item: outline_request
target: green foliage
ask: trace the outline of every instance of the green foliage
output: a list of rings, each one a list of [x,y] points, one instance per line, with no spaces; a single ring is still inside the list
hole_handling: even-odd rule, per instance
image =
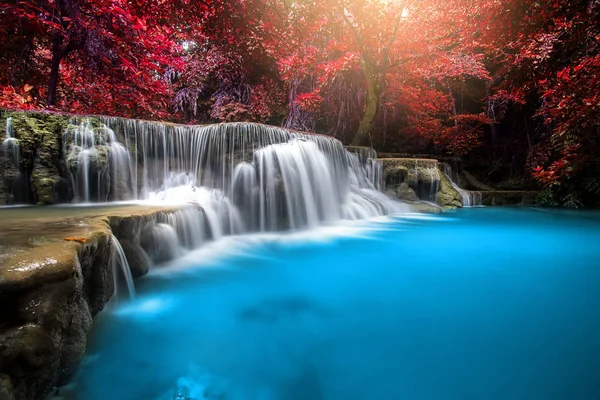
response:
[[[599,196],[600,196],[600,178],[585,178],[582,182],[582,188],[588,193],[592,195]]]
[[[546,189],[541,191],[537,194],[535,201],[536,205],[543,207],[558,207],[559,205],[558,201],[556,200],[554,192],[550,189]]]
[[[566,194],[562,199],[562,206],[566,208],[582,208],[583,204],[580,198],[579,193],[575,192],[573,192]]]

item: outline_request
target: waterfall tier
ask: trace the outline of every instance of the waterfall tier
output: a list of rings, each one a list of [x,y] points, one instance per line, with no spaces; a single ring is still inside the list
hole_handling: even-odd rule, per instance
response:
[[[422,201],[434,203],[442,207],[452,208],[477,206],[482,204],[482,198],[481,193],[462,189],[457,183],[459,177],[453,173],[452,168],[446,163],[441,163],[434,159],[392,158],[381,160],[383,167],[383,184],[385,189],[389,194],[408,201]]]
[[[234,123],[203,126],[189,126],[110,118],[72,120],[64,135],[63,145],[76,202],[95,202],[129,200],[144,200],[173,203],[187,202],[197,204],[201,209],[206,228],[201,229],[203,236],[217,237],[226,234],[260,231],[273,231],[303,228],[341,219],[359,219],[408,211],[408,207],[390,200],[378,191],[382,168],[373,155],[348,152],[338,140],[327,136],[302,133],[254,123]]]
[[[6,118],[5,133],[5,137],[1,145],[11,154],[13,164],[17,168],[19,168],[20,161],[19,160],[20,152],[19,141],[14,136],[14,130],[12,122],[12,118]]]

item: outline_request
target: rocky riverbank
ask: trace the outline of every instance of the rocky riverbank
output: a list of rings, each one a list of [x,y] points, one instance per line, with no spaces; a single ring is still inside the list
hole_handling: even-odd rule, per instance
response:
[[[42,208],[13,208],[0,210],[3,225],[0,234],[0,353],[0,400],[31,400],[42,399],[56,387],[67,383],[75,373],[86,349],[87,337],[94,316],[103,309],[113,295],[115,288],[111,256],[112,252],[111,239],[113,234],[121,240],[133,273],[138,277],[148,272],[149,264],[138,242],[145,227],[152,224],[160,217],[176,212],[175,207],[125,206]]]
[[[382,163],[382,190],[389,196],[411,203],[422,201],[433,203],[445,209],[452,209],[467,206],[497,206],[530,205],[535,204],[537,192],[531,191],[508,191],[496,190],[479,182],[465,170],[453,171],[449,164],[436,159],[424,158],[382,158],[378,160]]]

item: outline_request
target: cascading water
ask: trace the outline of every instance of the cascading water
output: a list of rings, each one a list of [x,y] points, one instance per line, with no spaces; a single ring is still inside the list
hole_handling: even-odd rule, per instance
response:
[[[125,282],[129,297],[131,298],[135,298],[135,289],[131,270],[124,251],[120,243],[114,235],[110,238],[111,244],[111,262],[113,270],[115,293],[118,297],[119,293],[118,289],[119,287],[119,275],[122,275]]]
[[[228,214],[227,207],[223,208],[224,212],[218,214],[213,211],[219,207],[208,208],[208,213],[204,208],[197,206],[189,206],[172,213],[159,213],[154,220],[143,232],[141,238],[141,245],[148,255],[151,261],[155,263],[162,263],[183,256],[189,251],[200,247],[205,241],[216,239],[226,234],[242,233],[239,225],[241,221],[237,215]],[[228,226],[233,229],[223,231]],[[235,224],[230,223],[237,217]],[[210,192],[204,195],[210,197]],[[199,191],[205,190],[199,187]]]
[[[383,170],[382,164],[377,159],[377,154],[374,149],[366,147],[351,147],[353,155],[349,156],[349,161],[354,164],[352,169],[357,170],[364,169],[366,178],[371,182],[376,190],[381,190]]]
[[[128,151],[117,139],[113,130],[105,126],[93,126],[90,119],[85,119],[76,125],[70,125],[66,133],[65,146],[66,144],[67,163],[71,172],[72,185],[75,190],[75,201],[82,202],[117,200],[124,200],[133,198],[131,177],[134,173],[132,166],[131,157]]]
[[[381,166],[373,151],[357,154],[346,151],[341,142],[327,136],[308,134],[252,123],[237,123],[202,126],[188,126],[109,118],[104,118],[100,124],[98,120],[84,119],[72,122],[65,134],[65,151],[76,198],[79,202],[137,199],[163,204],[189,204],[183,210],[159,215],[142,233],[140,243],[152,262],[160,263],[182,256],[188,251],[199,247],[206,241],[233,234],[302,229],[342,219],[360,219],[409,211],[408,206],[392,201],[380,192]]]
[[[480,192],[469,191],[462,188],[458,186],[453,178],[452,170],[449,164],[443,162],[444,173],[450,182],[453,188],[460,194],[462,201],[463,207],[469,207],[480,206],[482,203],[482,196]]]
[[[105,118],[102,126],[94,126],[86,119],[67,130],[68,163],[78,201],[96,201],[138,199],[165,202],[187,202],[197,204],[201,209],[211,238],[234,233],[299,229],[343,218],[363,218],[405,211],[406,207],[394,202],[377,192],[381,178],[381,167],[374,155],[363,157],[346,151],[340,142],[330,137],[308,134],[253,123],[238,123],[203,126],[189,126],[162,124],[141,121]]]
[[[19,141],[14,136],[14,130],[11,117],[6,118],[6,124],[5,129],[6,135],[3,141],[2,145],[9,154],[11,154],[13,163],[16,168],[19,169],[20,163],[20,148]]]

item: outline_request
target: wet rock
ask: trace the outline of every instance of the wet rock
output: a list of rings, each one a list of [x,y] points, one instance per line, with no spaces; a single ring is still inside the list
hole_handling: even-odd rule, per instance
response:
[[[6,261],[0,267],[0,302],[3,306],[0,315],[0,376],[4,377],[4,385],[16,400],[40,399],[58,385],[67,383],[75,373],[86,348],[87,336],[92,324],[92,316],[103,308],[113,292],[112,271],[109,266],[110,247],[109,243],[110,231],[107,226],[102,230],[91,233],[85,245],[68,242],[55,241],[49,244],[37,246]],[[99,274],[106,277],[105,281],[110,284],[98,285],[96,277]]]
[[[5,147],[0,145],[0,171],[2,171],[0,174],[0,205],[9,205],[15,203],[15,198],[14,191],[15,183],[19,176],[19,171],[15,167],[13,162],[7,154]]]
[[[93,316],[102,310],[115,292],[111,257],[112,251],[110,222],[114,218],[107,216],[90,216],[66,221],[55,231],[48,228],[55,226],[52,220],[38,222],[40,231],[47,231],[43,240],[17,242],[22,246],[28,246],[26,251],[7,248],[8,256],[0,259],[0,352],[0,400],[33,400],[42,399],[56,387],[67,383],[74,376],[85,353],[88,334],[91,328]],[[133,242],[124,239],[127,258],[133,267],[133,275],[140,276],[147,272],[149,266],[136,241],[137,232],[158,216],[173,212],[163,208],[138,211],[124,208],[114,220],[119,222],[117,231],[131,237]],[[63,226],[74,235],[85,239],[84,243],[65,241]]]
[[[414,211],[422,213],[433,214],[439,214],[443,212],[444,210],[443,208],[433,203],[427,202],[413,202],[415,203],[410,203],[410,205]]]
[[[5,400],[14,400],[13,390],[12,385],[10,378],[6,375],[4,374],[0,374],[0,399]]]
[[[395,158],[381,159],[383,181],[385,189],[391,188],[398,193],[401,193],[400,199],[410,199],[415,197],[401,184],[408,185],[416,195],[418,199],[430,201],[435,201],[436,195],[440,188],[440,184],[441,174],[437,160],[429,159]]]
[[[419,201],[419,198],[416,193],[408,184],[403,182],[396,186],[392,186],[388,188],[386,193],[401,200],[412,202]]]
[[[455,190],[450,181],[444,173],[440,173],[440,189],[436,196],[436,203],[441,206],[447,208],[458,208],[462,207],[462,198],[459,192]]]
[[[12,118],[13,134],[19,145],[18,169],[13,160],[11,169],[5,155],[0,154],[0,203],[8,204],[15,201],[15,197],[19,197],[19,201],[33,201],[41,205],[52,204],[69,201],[71,197],[65,162],[62,158],[62,133],[67,125],[69,117],[64,115],[29,112],[3,112],[0,117],[3,126],[7,118]],[[24,181],[18,185],[14,185],[20,171]],[[15,194],[15,189],[20,192]]]
[[[399,185],[397,192],[397,196],[401,199],[409,201],[418,201],[419,199],[416,193],[408,184],[404,183],[403,183]]]
[[[151,262],[147,254],[139,244],[126,239],[124,240],[119,240],[122,247],[129,265],[133,278],[137,278],[147,274],[149,271]]]

